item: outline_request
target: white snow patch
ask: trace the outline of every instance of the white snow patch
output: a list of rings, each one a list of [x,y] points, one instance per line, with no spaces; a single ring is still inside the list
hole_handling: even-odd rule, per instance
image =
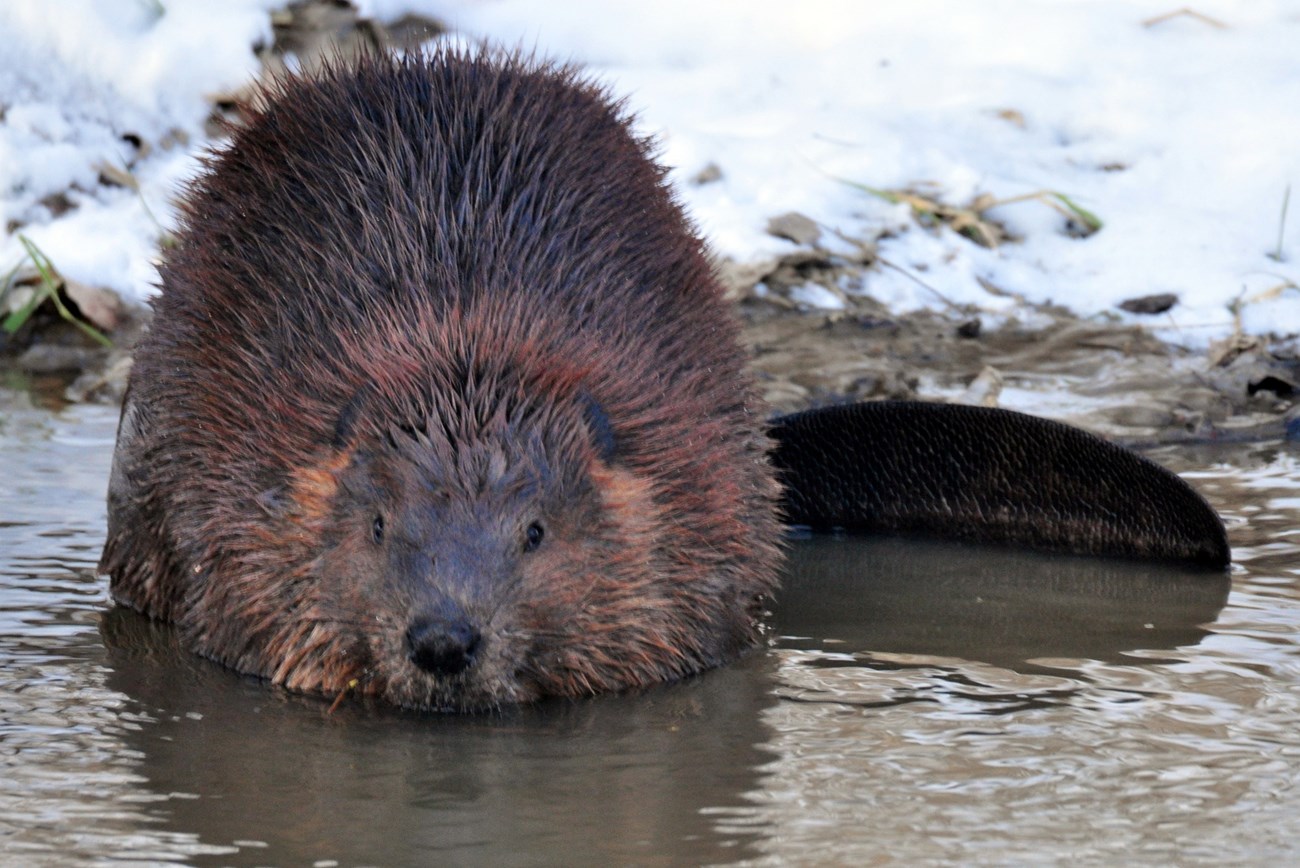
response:
[[[0,274],[22,259],[23,249],[9,226],[15,223],[71,279],[111,287],[132,300],[149,295],[158,276],[153,265],[161,229],[174,223],[171,203],[183,179],[196,173],[203,144],[203,123],[210,110],[207,95],[239,86],[257,71],[252,44],[271,35],[267,10],[278,5],[274,0],[232,0],[220,4],[185,0],[164,0],[162,14],[146,0],[62,0],[58,5],[34,0],[6,0],[0,7],[0,91],[0,224],[7,228],[0,240]],[[101,165],[132,169],[141,192],[97,184]],[[41,200],[63,193],[76,207],[56,218]],[[137,160],[133,138],[149,146],[150,156]]]
[[[789,294],[791,299],[798,304],[822,310],[842,310],[845,306],[844,299],[825,287],[815,283],[805,283],[792,289]]]

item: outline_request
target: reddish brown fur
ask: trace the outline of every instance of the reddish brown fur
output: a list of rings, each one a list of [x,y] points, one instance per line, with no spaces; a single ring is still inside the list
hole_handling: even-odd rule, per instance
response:
[[[774,586],[778,533],[766,440],[734,320],[696,240],[646,150],[605,94],[568,71],[513,58],[446,53],[405,61],[383,59],[277,84],[268,106],[215,157],[186,200],[180,243],[166,258],[154,325],[137,352],[110,488],[110,532],[102,563],[117,601],[176,624],[192,649],[294,689],[337,694],[351,687],[409,706],[471,709],[551,695],[580,695],[670,680],[722,662],[757,642],[759,613]],[[406,630],[421,612],[460,611],[483,632],[472,667],[433,675],[413,664]],[[546,531],[535,550],[517,543],[535,524]]]

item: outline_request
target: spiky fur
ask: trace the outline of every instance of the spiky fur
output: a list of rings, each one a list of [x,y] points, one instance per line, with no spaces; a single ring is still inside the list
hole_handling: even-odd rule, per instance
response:
[[[673,679],[723,662],[758,640],[757,617],[775,582],[778,532],[761,406],[751,386],[737,327],[697,240],[620,105],[572,70],[490,52],[447,50],[402,60],[379,57],[271,84],[262,109],[210,161],[184,202],[179,244],[165,256],[154,324],[137,351],[110,486],[110,533],[101,564],[117,601],[178,625],[185,643],[205,656],[296,689],[336,694],[351,688],[415,707],[481,708],[550,694],[581,695]],[[484,521],[486,537],[513,532],[503,516],[546,507],[561,516],[542,556],[482,565],[489,644],[472,673],[445,680],[415,670],[402,653],[400,635],[429,578],[389,575],[375,565],[363,534],[366,510],[419,508],[439,517],[428,539]],[[591,406],[609,426],[592,425]]]

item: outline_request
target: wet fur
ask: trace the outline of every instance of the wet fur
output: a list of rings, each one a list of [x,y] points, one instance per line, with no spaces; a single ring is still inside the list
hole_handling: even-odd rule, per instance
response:
[[[513,57],[449,52],[402,61],[381,59],[275,84],[264,109],[214,157],[185,200],[179,243],[165,258],[153,327],[137,351],[110,487],[110,530],[102,564],[118,602],[178,625],[186,645],[225,664],[297,689],[336,694],[351,688],[415,707],[481,708],[553,694],[580,695],[673,679],[722,662],[754,644],[778,563],[775,485],[737,326],[692,231],[620,107],[571,71]],[[449,678],[431,676],[410,665],[400,641],[412,612],[439,599],[474,611],[490,639],[473,671]],[[437,564],[420,576],[387,575],[366,534],[378,509],[416,515],[417,506],[437,520],[403,529],[412,552],[420,539],[450,546],[455,558],[488,557],[477,588]],[[520,514],[549,510],[547,543],[527,559],[509,552]],[[487,529],[480,539],[456,534],[477,522]]]

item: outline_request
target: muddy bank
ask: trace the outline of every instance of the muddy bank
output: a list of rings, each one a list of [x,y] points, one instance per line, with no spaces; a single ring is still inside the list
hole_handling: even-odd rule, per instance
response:
[[[67,293],[61,281],[57,290],[67,319],[51,300],[46,300],[19,322],[13,311],[0,308],[0,318],[17,323],[11,332],[0,325],[0,382],[12,389],[31,392],[40,404],[54,407],[60,404],[85,402],[121,403],[131,363],[131,351],[150,318],[147,307],[125,306],[108,290],[97,291],[112,298],[118,307],[111,321],[89,317]],[[108,345],[90,336],[83,330],[84,325],[92,328]]]
[[[1130,444],[1282,437],[1294,415],[1300,366],[1293,346],[1244,337],[1198,352],[1164,343],[1142,327],[1086,320],[1059,309],[1025,311],[1025,316],[988,329],[979,310],[893,314],[866,298],[850,303],[844,312],[800,312],[751,296],[739,304],[766,398],[781,411],[848,401],[915,399],[1001,406],[1059,419]]]
[[[849,298],[843,311],[803,310],[769,279],[739,290],[738,306],[765,398],[780,412],[849,401],[916,399],[1003,406],[1067,421],[1124,442],[1147,443],[1283,437],[1295,416],[1300,365],[1293,345],[1243,337],[1198,352],[1163,343],[1142,327],[1080,319],[1061,309],[1037,309],[989,328],[990,318],[971,308],[895,315],[866,296]],[[130,364],[130,350],[149,316],[146,308],[126,309],[117,328],[109,331],[115,345],[106,351],[51,312],[42,312],[0,351],[0,371],[11,386],[39,385],[43,393],[61,392],[65,401],[120,402]],[[862,265],[859,276],[869,291],[873,266]]]

